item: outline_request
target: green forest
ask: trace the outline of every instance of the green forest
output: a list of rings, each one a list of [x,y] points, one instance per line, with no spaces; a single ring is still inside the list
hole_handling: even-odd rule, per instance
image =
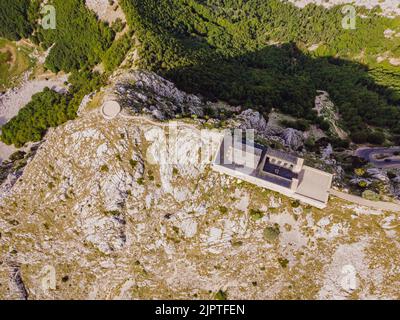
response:
[[[31,5],[32,5],[30,0],[0,0],[0,37],[6,38],[12,40],[18,40],[29,37],[33,30],[32,19],[30,13]]]
[[[12,40],[18,40],[22,38],[30,38],[34,43],[38,44],[44,49],[52,48],[46,62],[46,67],[54,72],[63,71],[69,72],[75,70],[79,70],[83,68],[92,67],[97,63],[101,62],[105,53],[111,45],[115,36],[115,32],[106,23],[99,21],[94,13],[86,7],[84,0],[51,0],[46,3],[49,5],[54,5],[56,12],[56,29],[50,29],[46,30],[42,28],[39,22],[40,15],[40,0],[2,0],[0,3],[0,36]]]
[[[339,108],[346,128],[360,142],[364,136],[361,132],[368,133],[365,124],[389,129],[396,134],[400,134],[400,91],[398,70],[376,66],[371,63],[373,55],[387,51],[399,54],[400,39],[389,40],[384,37],[384,32],[387,28],[398,29],[400,25],[399,19],[388,19],[371,13],[368,19],[357,18],[357,30],[344,30],[341,26],[341,6],[328,10],[322,7],[313,5],[300,9],[288,3],[275,0],[121,0],[121,4],[126,14],[131,28],[135,30],[142,44],[140,55],[142,59],[141,66],[153,70],[174,81],[181,88],[192,93],[200,93],[210,99],[223,99],[234,105],[241,104],[256,108],[266,113],[273,107],[290,114],[317,122],[313,107],[316,90],[327,90]],[[315,52],[309,53],[306,49],[308,45],[322,43]],[[364,63],[351,60],[361,52],[365,52]]]
[[[24,108],[19,111],[18,115],[2,127],[2,140],[7,144],[13,144],[17,147],[23,146],[26,142],[33,141],[40,141],[43,135],[46,131],[48,127],[54,127],[59,125],[68,120],[67,115],[68,101],[66,96],[57,93],[47,88],[44,91],[33,96],[31,101]]]

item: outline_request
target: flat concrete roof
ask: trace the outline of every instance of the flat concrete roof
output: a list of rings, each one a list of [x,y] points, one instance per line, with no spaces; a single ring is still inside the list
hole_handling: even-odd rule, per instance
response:
[[[327,204],[329,197],[329,193],[332,183],[333,175],[307,166],[303,166],[303,170],[299,173],[299,184],[296,193]]]
[[[118,102],[111,100],[104,102],[101,111],[103,115],[106,119],[112,119],[114,118],[120,113],[121,109],[121,108]]]

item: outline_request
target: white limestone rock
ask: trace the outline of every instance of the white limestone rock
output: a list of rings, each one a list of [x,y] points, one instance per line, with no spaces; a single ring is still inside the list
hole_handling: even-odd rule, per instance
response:
[[[238,119],[242,120],[242,125],[241,123],[240,128],[245,129],[252,129],[256,130],[258,134],[263,134],[265,131],[267,127],[267,123],[263,116],[257,111],[250,109],[248,109],[244,111],[238,116]]]

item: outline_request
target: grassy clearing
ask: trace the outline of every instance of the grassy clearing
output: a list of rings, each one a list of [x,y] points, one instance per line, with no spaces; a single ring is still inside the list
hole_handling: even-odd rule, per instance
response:
[[[18,46],[13,42],[0,38],[0,91],[5,91],[9,88],[16,86],[20,80],[23,73],[33,66],[33,60],[29,57],[30,49],[24,46]]]

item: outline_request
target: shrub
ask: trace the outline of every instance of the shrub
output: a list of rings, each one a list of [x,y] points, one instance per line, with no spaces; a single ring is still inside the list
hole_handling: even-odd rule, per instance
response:
[[[350,141],[348,140],[343,140],[338,138],[334,138],[330,140],[330,141],[334,149],[345,149],[349,148],[350,144]]]
[[[293,121],[289,120],[282,120],[281,123],[283,126],[293,128],[297,130],[304,131],[305,131],[309,130],[310,126],[309,122],[308,121],[303,119],[300,119],[298,120]]]
[[[256,209],[250,209],[250,212],[249,212],[251,219],[253,219],[255,221],[262,219],[264,217],[264,213],[260,210]]]
[[[368,138],[368,134],[366,132],[362,131],[358,131],[351,134],[351,140],[356,143],[359,144],[361,144],[367,142]]]
[[[215,294],[214,299],[217,300],[227,300],[228,298],[227,292],[222,290],[220,290]]]
[[[217,209],[219,210],[221,214],[227,214],[228,212],[228,208],[224,206],[221,206]]]
[[[364,188],[365,188],[369,185],[368,184],[365,180],[362,180],[358,182],[359,187]]]
[[[289,262],[288,259],[284,258],[278,258],[278,261],[282,268],[286,268],[287,267]]]
[[[299,200],[292,200],[291,202],[292,208],[298,208],[301,204]]]
[[[330,124],[327,120],[323,120],[319,122],[318,125],[320,129],[324,131],[328,131],[330,128]]]
[[[21,160],[25,158],[26,152],[22,151],[19,150],[19,151],[14,152],[11,156],[10,154],[9,160],[13,162],[19,160]]]
[[[138,161],[136,160],[130,159],[129,162],[133,170],[134,169],[135,169],[138,163]]]
[[[265,228],[263,233],[264,237],[264,239],[271,242],[276,240],[279,237],[280,233],[279,225],[278,224],[274,224],[274,226],[269,226]]]
[[[379,201],[380,199],[380,198],[379,194],[378,194],[371,190],[366,190],[362,193],[362,197],[365,199],[373,201]]]
[[[386,139],[384,134],[382,132],[376,131],[374,132],[372,132],[367,135],[367,141],[372,144],[381,145],[384,143]]]
[[[123,28],[124,30],[126,24],[119,18],[118,18],[112,23],[111,27],[115,33],[119,33],[119,32],[123,31]]]

